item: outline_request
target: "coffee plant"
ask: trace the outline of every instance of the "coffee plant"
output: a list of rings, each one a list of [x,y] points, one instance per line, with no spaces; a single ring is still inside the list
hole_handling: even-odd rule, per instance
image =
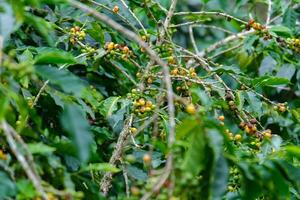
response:
[[[300,0],[121,0],[0,0],[0,199],[35,200],[128,199],[187,200],[191,199],[216,200],[295,200],[300,198],[300,29],[299,24]]]

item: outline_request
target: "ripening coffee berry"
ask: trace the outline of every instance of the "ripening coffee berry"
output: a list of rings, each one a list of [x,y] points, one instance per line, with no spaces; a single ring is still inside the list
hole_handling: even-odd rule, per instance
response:
[[[234,136],[234,140],[238,141],[242,140],[242,136],[239,134],[238,134]]]
[[[224,121],[225,119],[226,118],[222,115],[217,118],[221,121]]]
[[[194,105],[192,104],[190,104],[186,106],[186,112],[193,115],[196,113],[196,109]]]
[[[143,159],[144,164],[147,165],[151,164],[152,159],[151,155],[147,154],[144,154]]]
[[[120,12],[119,11],[119,7],[118,6],[114,6],[113,8],[113,12],[116,13]]]
[[[135,134],[137,131],[138,130],[134,127],[131,127],[130,129],[131,133]]]

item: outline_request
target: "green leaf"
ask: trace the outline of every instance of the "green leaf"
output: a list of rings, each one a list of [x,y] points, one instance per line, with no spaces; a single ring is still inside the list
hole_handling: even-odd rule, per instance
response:
[[[55,148],[53,147],[51,147],[42,143],[29,143],[28,146],[29,149],[32,154],[39,154],[46,155],[50,154],[55,151]]]
[[[116,173],[120,171],[121,170],[117,168],[113,165],[108,163],[92,163],[94,164],[89,164],[89,165],[81,169],[80,171],[98,171],[109,172]]]
[[[286,37],[290,37],[292,36],[292,32],[291,29],[287,28],[289,27],[283,26],[277,25],[279,26],[274,26],[271,28],[270,29],[271,32],[275,33],[275,35],[280,36]]]
[[[49,80],[51,84],[53,84],[59,86],[64,92],[73,94],[78,97],[82,95],[85,88],[84,82],[79,78],[72,73],[67,70],[60,70],[56,68],[52,67],[44,66],[37,66],[35,69],[38,74],[45,79]]]
[[[84,113],[79,107],[79,106],[72,104],[66,104],[63,113],[61,117],[61,123],[65,131],[69,133],[70,136],[74,146],[76,149],[78,157],[82,162],[86,162],[88,160],[90,151],[90,145],[92,141],[92,137],[90,131],[90,127],[88,122],[84,115]]]
[[[111,116],[113,113],[113,112],[117,110],[117,106],[118,100],[122,97],[110,97],[106,99],[101,102],[100,107],[100,112],[103,116],[107,118]]]
[[[16,194],[16,188],[15,184],[7,175],[7,174],[1,171],[0,172],[0,199],[9,199],[7,198],[11,197]]]
[[[288,79],[281,77],[265,76],[263,76],[252,80],[252,84],[256,87],[259,86],[270,86],[281,85],[288,84],[291,82]]]
[[[287,146],[286,145],[285,150],[287,153],[289,155],[293,157],[295,157],[299,159],[300,161],[300,147],[296,146]]]
[[[189,118],[186,119],[180,124],[176,126],[176,139],[179,140],[187,136],[189,135],[187,134],[190,134],[193,130],[194,129],[198,126],[199,122],[197,120]]]
[[[4,9],[2,10],[4,11],[0,12],[0,34],[4,39],[5,42],[6,40],[13,31],[14,30],[15,22],[15,18],[11,6],[4,1],[1,1],[0,4],[0,8]]]
[[[38,17],[27,12],[25,15],[25,21],[26,23],[31,25],[38,31],[41,36],[43,36],[49,45],[50,46],[54,46],[55,41],[54,38],[54,32],[52,27],[51,24],[42,18],[40,17]]]
[[[219,67],[211,71],[213,72],[220,73],[235,74],[242,74],[242,73],[238,67],[232,66],[226,66],[222,67]]]
[[[204,130],[197,126],[197,128],[193,129],[192,135],[190,136],[189,141],[189,145],[190,143],[188,150],[185,155],[185,156],[181,169],[184,171],[191,173],[193,177],[197,175],[201,170],[205,168],[206,162],[206,154],[205,156],[206,148],[206,141],[205,134]]]
[[[36,48],[38,54],[35,58],[35,64],[72,64],[76,63],[76,60],[74,56],[70,53],[59,49],[46,47]]]
[[[293,8],[289,7],[285,12],[283,16],[283,23],[282,21],[283,25],[284,25],[289,28],[293,30],[294,29],[296,28],[296,22],[297,14]]]

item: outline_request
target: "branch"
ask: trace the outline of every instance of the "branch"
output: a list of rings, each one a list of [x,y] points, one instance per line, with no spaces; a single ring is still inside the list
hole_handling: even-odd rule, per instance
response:
[[[41,183],[41,179],[38,174],[37,174],[35,169],[32,169],[30,165],[26,159],[19,150],[17,146],[17,144],[12,136],[17,134],[13,128],[4,120],[1,122],[1,126],[4,132],[4,134],[6,137],[8,143],[12,151],[21,165],[23,169],[28,177],[32,182],[35,188],[40,195],[41,195],[42,199],[47,200],[48,200],[47,194],[45,192],[43,188]]]
[[[190,15],[212,15],[224,17],[229,20],[233,19],[234,20],[241,23],[246,25],[248,23],[245,21],[240,19],[225,13],[219,12],[212,12],[204,11],[200,11],[198,12],[179,12],[174,14],[175,16]]]
[[[270,20],[272,12],[272,1],[270,0],[268,0],[268,8],[267,15],[266,24],[267,26],[270,22]]]
[[[109,162],[110,164],[115,165],[116,163],[121,157],[123,151],[123,147],[126,140],[130,133],[130,131],[129,130],[132,124],[133,119],[133,115],[131,115],[125,124],[123,129],[120,134],[115,148]],[[112,173],[110,172],[106,172],[100,182],[100,188],[102,192],[103,192],[105,196],[107,195],[109,190],[111,186],[112,177]]]
[[[133,12],[132,10],[131,12],[131,10],[125,2],[124,0],[121,0],[122,4],[126,7],[129,12],[135,19],[143,30],[145,35],[147,34],[147,32],[142,23],[141,22]]]

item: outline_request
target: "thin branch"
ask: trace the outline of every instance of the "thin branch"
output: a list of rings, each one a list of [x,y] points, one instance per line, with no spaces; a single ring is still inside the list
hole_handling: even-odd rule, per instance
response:
[[[267,15],[266,24],[267,26],[270,22],[270,20],[272,12],[272,1],[270,0],[268,0],[268,8]]]
[[[128,6],[125,2],[124,0],[120,0],[122,3],[126,8],[129,12],[135,19],[143,30],[145,35],[147,34],[147,32],[145,28],[141,22],[133,12]]]
[[[112,61],[111,63],[113,67],[114,67],[119,71],[125,76],[136,86],[137,86],[137,84],[135,80],[126,72],[116,64],[115,65]]]
[[[12,151],[21,165],[23,169],[28,177],[32,182],[35,188],[44,200],[48,200],[47,194],[45,192],[42,186],[41,181],[41,180],[35,169],[32,169],[30,165],[26,159],[19,150],[15,141],[13,137],[13,134],[17,134],[13,128],[5,121],[2,121],[1,124],[4,134],[6,137],[8,143]]]
[[[230,48],[224,50],[208,58],[209,59],[213,59],[221,55],[236,49],[241,47],[243,44],[244,43],[240,43]]]
[[[129,182],[126,168],[124,163],[121,159],[121,162],[123,174],[125,185],[126,193],[126,197],[128,198],[130,197],[130,193]]]
[[[189,26],[189,36],[195,52],[196,52],[197,55],[199,52],[196,42],[194,37],[193,30],[193,26]]]
[[[130,134],[130,130],[129,130],[132,124],[133,118],[133,114],[131,114],[131,115],[127,121],[125,123],[124,127],[119,136],[118,139],[116,146],[111,157],[109,161],[110,164],[115,165],[116,163],[121,157],[123,150],[124,144]],[[105,196],[107,195],[109,190],[111,186],[112,176],[113,174],[110,172],[106,172],[100,182],[100,188],[102,192],[103,192]]]
[[[247,35],[251,34],[255,32],[254,30],[252,30],[244,32],[229,36],[220,41],[217,42],[207,48],[199,53],[198,55],[201,57],[202,57],[207,54],[226,44],[233,41],[237,39],[241,39],[245,37]]]
[[[245,21],[240,19],[226,13],[218,12],[201,11],[197,12],[182,12],[174,13],[175,16],[190,15],[212,15],[224,17],[229,20],[233,19],[234,20],[241,23],[246,25],[248,23]]]

